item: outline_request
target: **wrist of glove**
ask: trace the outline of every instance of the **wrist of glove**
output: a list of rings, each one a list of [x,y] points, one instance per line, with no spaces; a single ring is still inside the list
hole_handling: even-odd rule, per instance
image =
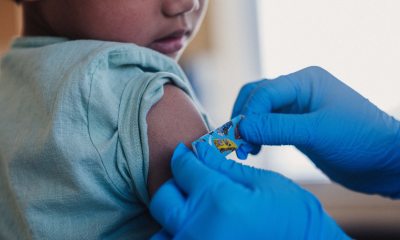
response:
[[[178,146],[172,160],[172,170],[174,178],[161,187],[152,200],[150,207],[151,212],[169,234],[177,239],[295,239],[299,238],[310,239],[347,239],[347,237],[331,218],[327,215],[315,197],[288,179],[276,173],[245,166],[230,160],[226,160],[219,152],[204,143],[200,143],[196,146],[198,157],[182,145]]]

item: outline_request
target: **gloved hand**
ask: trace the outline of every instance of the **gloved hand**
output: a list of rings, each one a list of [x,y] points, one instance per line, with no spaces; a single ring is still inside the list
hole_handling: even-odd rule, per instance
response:
[[[172,158],[172,170],[174,178],[163,185],[155,194],[150,205],[150,210],[155,219],[176,239],[307,239],[344,239],[348,238],[330,217],[325,213],[317,199],[311,194],[304,190],[288,179],[276,173],[245,166],[226,159],[216,150],[212,148],[206,143],[198,143],[196,147],[199,160],[193,153],[182,144],[177,147]],[[165,239],[166,233],[156,235],[155,239]]]
[[[366,99],[323,69],[316,67],[311,67],[298,72],[272,80],[264,80],[246,85],[242,88],[234,107],[233,116],[240,114],[246,115],[245,119],[241,121],[239,128],[242,137],[251,143],[259,145],[294,145],[305,154],[324,172],[333,180],[355,190],[370,193],[377,193],[395,198],[400,198],[400,124],[397,120],[380,110]]]

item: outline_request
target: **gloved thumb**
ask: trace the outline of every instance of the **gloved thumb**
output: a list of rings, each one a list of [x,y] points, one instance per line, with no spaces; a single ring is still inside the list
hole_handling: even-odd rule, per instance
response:
[[[243,139],[253,144],[264,145],[287,145],[304,146],[310,143],[313,127],[312,127],[315,117],[313,113],[305,114],[293,114],[271,113],[265,114],[254,114],[246,115],[239,125],[239,132]]]
[[[196,143],[196,150],[199,160],[203,162],[206,166],[223,174],[235,182],[243,185],[249,187],[254,185],[253,177],[257,175],[255,172],[259,170],[258,169],[238,163],[232,160],[226,158],[217,150],[208,144],[203,142]]]

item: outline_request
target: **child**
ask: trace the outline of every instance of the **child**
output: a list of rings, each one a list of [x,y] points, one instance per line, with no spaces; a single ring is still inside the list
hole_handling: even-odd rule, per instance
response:
[[[20,203],[23,214],[35,239],[145,239],[159,230],[159,226],[151,217],[147,209],[149,198],[165,180],[170,177],[169,162],[173,149],[179,141],[189,143],[208,131],[208,121],[199,108],[186,77],[176,63],[185,47],[195,34],[202,19],[209,0],[22,0],[24,15],[24,29],[22,37],[15,40],[9,52],[0,61],[0,154],[9,169],[10,181]]]

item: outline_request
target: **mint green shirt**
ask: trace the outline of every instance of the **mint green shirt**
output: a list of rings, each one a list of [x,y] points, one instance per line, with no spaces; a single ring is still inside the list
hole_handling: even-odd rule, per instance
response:
[[[149,110],[163,95],[163,84],[172,83],[184,91],[197,103],[185,75],[174,61],[154,51],[131,44],[86,40],[71,41],[61,38],[40,37],[18,38],[8,53],[0,61],[0,157],[8,169],[11,186],[19,202],[22,213],[35,239],[146,239],[159,229],[159,225],[153,220],[148,211],[149,198],[146,185],[149,166],[149,153],[146,117]],[[208,124],[204,114],[204,121]]]

